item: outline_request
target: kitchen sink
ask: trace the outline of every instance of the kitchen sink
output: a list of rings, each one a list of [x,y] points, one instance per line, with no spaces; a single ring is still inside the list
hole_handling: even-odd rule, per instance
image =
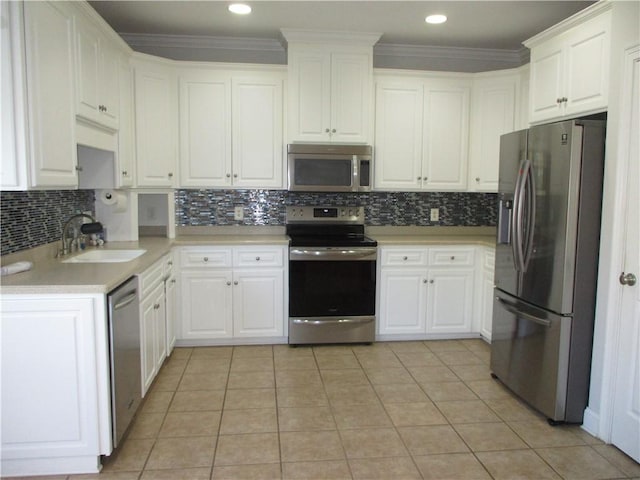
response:
[[[143,249],[122,250],[91,250],[80,254],[62,261],[62,263],[111,263],[128,262],[140,256],[147,251]]]

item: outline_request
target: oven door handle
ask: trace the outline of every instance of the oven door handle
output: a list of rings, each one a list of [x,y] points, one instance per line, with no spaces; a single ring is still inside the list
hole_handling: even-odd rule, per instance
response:
[[[369,323],[375,320],[370,317],[366,318],[341,318],[319,319],[293,319],[291,323],[295,324],[318,325],[329,324],[360,324]]]
[[[375,248],[357,248],[353,249],[345,248],[324,248],[304,249],[290,248],[289,257],[290,261],[309,260],[327,260],[342,261],[365,260],[376,260],[377,256],[377,249]]]

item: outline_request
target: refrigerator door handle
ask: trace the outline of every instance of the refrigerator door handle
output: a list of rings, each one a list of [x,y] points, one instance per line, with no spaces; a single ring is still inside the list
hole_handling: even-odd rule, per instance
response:
[[[523,244],[522,271],[526,272],[530,260],[533,252],[533,246],[534,228],[536,216],[536,193],[535,176],[533,170],[533,166],[531,160],[526,160],[525,169],[525,179],[523,183],[523,188],[525,192],[526,206],[526,220],[525,224],[527,229]]]
[[[523,254],[524,256],[522,245],[522,223],[523,209],[525,172],[527,160],[526,159],[521,162],[518,172],[514,193],[514,201],[512,213],[512,224],[513,228],[512,245],[513,255],[516,271],[523,272]]]
[[[522,311],[515,305],[497,296],[496,298],[502,307],[509,312],[519,317],[521,317],[544,326],[548,327],[552,326],[550,321]]]

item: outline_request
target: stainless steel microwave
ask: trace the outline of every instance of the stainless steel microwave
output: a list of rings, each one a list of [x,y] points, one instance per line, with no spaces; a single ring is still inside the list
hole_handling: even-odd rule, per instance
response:
[[[372,147],[367,145],[349,145],[289,144],[287,148],[288,154],[288,190],[293,191],[352,192],[361,192],[370,191],[371,187]]]

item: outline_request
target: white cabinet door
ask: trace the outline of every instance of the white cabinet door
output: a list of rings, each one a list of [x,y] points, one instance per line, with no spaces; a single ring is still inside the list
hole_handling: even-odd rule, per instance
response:
[[[81,15],[76,15],[75,19],[76,35],[77,95],[77,115],[81,117],[112,129],[117,129],[118,125],[119,97],[119,53],[100,32],[98,28],[88,19]]]
[[[176,146],[176,111],[175,104],[176,90],[174,76],[172,70],[164,65],[147,63],[138,63],[135,67],[135,96],[137,181],[138,187],[170,187],[174,186],[177,153]]]
[[[329,53],[313,51],[308,52],[298,51],[289,54],[289,133],[292,141],[311,142],[325,142],[330,141],[330,127],[331,115],[330,111],[331,79],[331,57]]]
[[[25,38],[29,127],[28,128],[32,186],[68,188],[77,186],[78,180],[76,169],[77,157],[75,130],[76,81],[75,76],[73,12],[71,4],[64,2],[41,2],[24,2]]]
[[[376,190],[408,190],[420,188],[421,184],[419,177],[421,177],[423,121],[423,82],[417,82],[381,79],[376,84],[375,140],[374,185]]]
[[[484,258],[484,264],[482,268],[482,279],[480,289],[480,312],[481,317],[480,335],[490,342],[492,337],[492,325],[494,286],[494,274],[495,254],[493,249],[485,249]]]
[[[427,274],[426,269],[406,268],[382,268],[380,281],[379,326],[378,331],[379,335],[392,334],[424,334],[426,329],[426,311],[427,303],[425,283]]]
[[[141,301],[140,308],[141,315],[140,319],[141,325],[141,368],[142,390],[141,394],[144,396],[151,385],[157,373],[156,357],[154,352],[154,348],[156,344],[155,323],[156,325],[156,301],[152,294]]]
[[[515,130],[516,100],[516,94],[519,82],[518,73],[506,76],[500,75],[484,76],[474,81],[472,93],[471,126],[470,136],[468,189],[472,191],[497,192],[498,188],[499,158],[500,139],[501,135]]]
[[[578,114],[600,109],[604,109],[608,106],[610,39],[610,11],[605,13],[585,23],[569,34],[566,41],[565,78],[566,99],[564,115],[570,117]]]
[[[181,72],[179,80],[180,112],[180,185],[185,188],[204,187],[232,186],[231,113],[231,83],[230,76],[224,73],[204,71]],[[259,111],[253,113],[259,116]]]
[[[170,356],[175,345],[176,339],[176,324],[178,299],[177,298],[176,275],[172,275],[167,281],[165,285],[166,325],[166,355]]]
[[[372,111],[370,107],[371,99],[371,56],[367,54],[331,53],[331,116],[330,124],[331,142],[356,143],[367,143],[369,136],[370,117]]]
[[[283,86],[282,77],[278,75],[233,78],[232,87],[232,129],[233,133],[232,152],[232,182],[235,187],[250,188],[282,188],[284,180],[283,175]]]
[[[534,122],[561,116],[562,104],[561,100],[563,89],[563,63],[564,59],[563,52],[563,46],[560,41],[556,40],[532,49],[530,68],[531,81],[530,86],[530,121]]]
[[[233,336],[238,337],[255,337],[282,336],[284,324],[284,278],[282,269],[256,269],[254,270],[238,270],[234,272],[233,305]]]
[[[13,295],[3,296],[1,305],[2,315],[0,319],[2,363],[1,415],[2,419],[2,473],[10,476],[26,474],[20,468],[34,468],[33,465],[64,465],[68,468],[83,459],[92,457],[97,463],[100,452],[100,433],[101,415],[99,394],[108,384],[108,362],[100,362],[100,355],[106,355],[106,330],[104,326],[104,296],[77,296],[61,295],[31,296]]]
[[[119,95],[119,122],[117,166],[116,176],[119,187],[129,187],[133,186],[134,180],[135,158],[134,114],[134,104],[132,71],[128,59],[121,57],[119,62],[118,73]]]
[[[606,11],[558,35],[531,47],[530,123],[573,117],[606,110],[608,104],[610,49],[610,35],[611,11]]]
[[[181,328],[181,339],[204,339],[227,338],[232,337],[233,333],[232,302],[232,270],[222,270],[204,269],[199,271],[189,270],[183,270],[180,277],[180,300],[182,305]]]
[[[165,288],[164,281],[157,286],[152,295],[155,302],[154,306],[155,310],[154,329],[154,357],[156,368],[156,372],[159,372],[167,355],[167,332],[166,319],[167,313],[165,295]]]
[[[472,318],[474,273],[473,269],[436,268],[430,268],[428,274],[427,315],[427,333],[471,333]]]
[[[447,81],[427,81],[424,94],[425,112],[424,126],[422,182],[423,188],[436,191],[459,190],[465,190],[467,179],[468,136],[469,126],[469,106],[470,86],[448,79]]]

